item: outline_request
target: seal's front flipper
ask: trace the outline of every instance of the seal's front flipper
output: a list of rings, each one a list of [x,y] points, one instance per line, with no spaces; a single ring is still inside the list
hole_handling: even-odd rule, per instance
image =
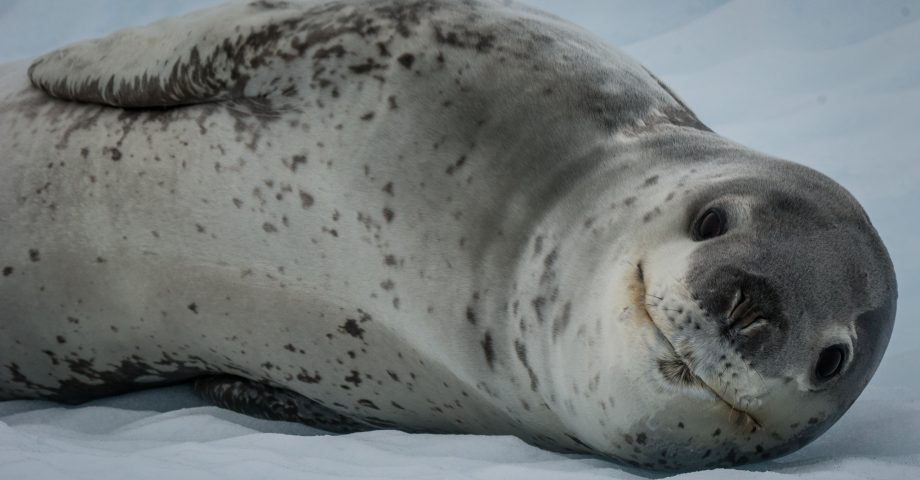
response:
[[[193,386],[196,393],[220,407],[248,415],[261,418],[302,423],[331,432],[346,433],[371,430],[375,428],[356,419],[338,413],[310,399],[289,390],[274,387],[261,383],[230,375],[219,375],[197,379]]]
[[[29,75],[33,84],[56,98],[123,107],[164,107],[227,100],[282,98],[295,92],[303,77],[310,75],[311,62],[304,52],[314,44],[352,31],[365,35],[342,17],[349,18],[348,12],[319,16],[324,7],[309,3],[262,0],[243,4],[234,4],[201,10],[181,17],[165,19],[147,26],[122,30],[104,38],[77,43],[42,56],[30,66]]]

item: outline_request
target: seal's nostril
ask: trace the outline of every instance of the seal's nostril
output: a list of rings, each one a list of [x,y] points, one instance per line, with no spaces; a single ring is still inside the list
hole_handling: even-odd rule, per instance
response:
[[[740,332],[761,322],[765,322],[766,319],[759,310],[755,308],[752,297],[746,295],[743,289],[739,288],[735,294],[732,306],[727,318],[727,332]]]
[[[762,316],[756,315],[749,315],[748,317],[741,319],[732,326],[739,331],[743,331],[751,327],[760,322],[765,322],[768,320]]]
[[[747,303],[747,299],[744,293],[743,289],[739,288],[735,295],[734,303],[730,312],[729,313],[729,319],[734,319],[737,311],[740,308]]]

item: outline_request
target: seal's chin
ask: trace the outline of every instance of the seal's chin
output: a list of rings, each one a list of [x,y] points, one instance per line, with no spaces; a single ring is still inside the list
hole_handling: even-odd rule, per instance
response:
[[[637,283],[641,294],[637,303],[639,312],[644,314],[652,327],[659,342],[667,349],[667,353],[657,360],[657,366],[663,377],[677,386],[694,389],[698,392],[702,392],[728,409],[730,413],[729,419],[739,426],[750,425],[752,432],[763,428],[761,422],[748,412],[739,408],[727,399],[695,372],[691,366],[692,362],[680,355],[671,342],[664,334],[658,324],[657,320],[648,307],[645,283],[641,262],[637,263]],[[734,415],[738,415],[736,420]]]

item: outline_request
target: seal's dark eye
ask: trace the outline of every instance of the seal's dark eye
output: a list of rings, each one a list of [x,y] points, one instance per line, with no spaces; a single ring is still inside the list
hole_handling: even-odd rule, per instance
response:
[[[827,380],[833,377],[839,373],[844,363],[845,353],[844,347],[840,345],[835,345],[824,349],[820,354],[815,369],[816,377],[820,380]]]
[[[694,240],[700,241],[716,237],[722,235],[725,231],[725,216],[723,211],[717,208],[710,208],[703,213],[696,222],[693,227],[693,234]]]

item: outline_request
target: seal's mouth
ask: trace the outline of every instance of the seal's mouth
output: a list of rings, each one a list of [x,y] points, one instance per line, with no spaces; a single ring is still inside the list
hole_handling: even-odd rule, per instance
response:
[[[637,262],[637,277],[640,296],[638,302],[642,312],[646,315],[657,336],[661,342],[668,350],[668,355],[658,360],[658,367],[665,378],[677,384],[695,387],[708,392],[715,399],[730,410],[730,421],[736,412],[739,416],[735,422],[739,426],[750,425],[753,432],[763,428],[761,422],[748,412],[737,407],[734,403],[727,399],[701,377],[696,374],[684,357],[679,354],[671,342],[658,326],[653,315],[648,308],[646,288],[641,262]]]

